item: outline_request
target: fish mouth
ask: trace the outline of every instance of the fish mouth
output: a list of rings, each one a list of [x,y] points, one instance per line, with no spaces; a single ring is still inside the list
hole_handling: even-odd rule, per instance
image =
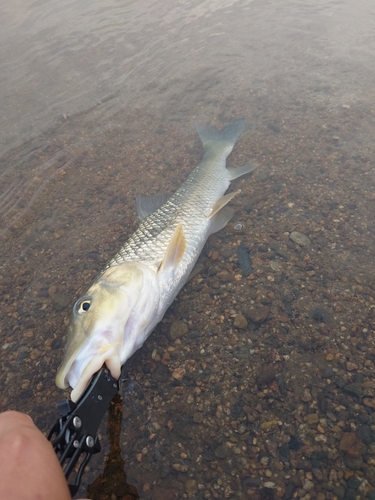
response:
[[[66,376],[66,380],[73,389],[71,393],[71,401],[76,402],[82,394],[86,388],[93,375],[102,368],[105,363],[111,375],[114,379],[119,379],[121,374],[121,361],[115,349],[111,347],[103,353],[95,356],[82,368],[82,364],[78,366],[75,360]]]

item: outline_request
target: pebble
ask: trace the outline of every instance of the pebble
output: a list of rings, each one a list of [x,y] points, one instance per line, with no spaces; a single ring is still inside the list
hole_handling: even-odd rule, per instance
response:
[[[246,477],[242,479],[242,485],[244,489],[247,489],[252,487],[256,487],[260,486],[261,482],[261,479],[258,477]]]
[[[306,421],[309,425],[314,425],[318,423],[319,422],[319,418],[317,414],[315,413],[311,414],[309,414],[305,417]]]
[[[247,315],[249,319],[253,322],[258,324],[262,323],[267,319],[270,314],[271,310],[269,306],[264,306],[260,305],[255,308],[252,308],[247,311]]]
[[[340,485],[333,488],[333,493],[339,500],[343,500],[345,495],[345,487]]]
[[[311,309],[309,314],[313,320],[322,323],[326,323],[330,321],[332,317],[331,313],[326,309],[320,306],[318,306]]]
[[[286,487],[284,495],[284,499],[287,500],[289,500],[293,498],[294,493],[297,488],[296,487],[293,483],[289,483]]]
[[[295,451],[300,449],[303,445],[303,444],[296,436],[292,435],[289,442],[289,449]]]
[[[186,370],[183,368],[181,367],[177,367],[179,368],[174,369],[172,373],[172,377],[176,380],[181,381],[184,377],[186,373]]]
[[[345,385],[344,390],[348,393],[355,396],[360,397],[361,397],[363,393],[362,384],[358,383],[353,383]]]
[[[214,453],[216,458],[222,459],[226,458],[230,455],[230,451],[228,447],[224,445],[221,445],[216,448]],[[247,487],[249,487],[248,485]]]
[[[32,360],[36,360],[37,359],[41,356],[42,352],[41,351],[37,349],[33,349],[30,353],[30,357]]]
[[[177,321],[173,321],[170,327],[169,336],[172,341],[174,341],[182,337],[188,333],[188,327],[186,323],[180,320],[175,320]]]
[[[345,452],[349,455],[353,457],[359,457],[361,454],[361,438],[356,433],[352,432],[344,432],[341,438],[339,445],[339,449]]]
[[[152,493],[152,500],[177,500],[177,495],[174,489],[166,489],[159,486],[154,486]]]
[[[71,297],[66,295],[62,293],[56,292],[53,297],[52,300],[54,308],[58,311],[62,310],[63,309],[69,305],[71,301]]]
[[[311,242],[309,238],[304,234],[296,231],[292,231],[289,236],[292,241],[301,246],[307,246],[311,244]]]
[[[195,412],[193,416],[193,422],[199,424],[203,422],[204,416],[202,412]]]
[[[245,317],[241,314],[237,314],[234,318],[234,322],[233,323],[234,327],[241,329],[246,329],[248,325],[248,323]]]
[[[364,398],[363,401],[364,404],[369,407],[373,409],[375,409],[375,399],[371,398]]]
[[[301,400],[304,402],[310,402],[312,400],[312,396],[310,390],[307,388],[305,388],[301,397]]]
[[[237,248],[237,256],[243,275],[246,277],[250,275],[252,271],[252,263],[249,252],[246,246],[244,245],[239,245]]]
[[[355,365],[357,364],[351,362],[347,362],[346,367],[348,371],[353,371],[358,370],[358,365]]]

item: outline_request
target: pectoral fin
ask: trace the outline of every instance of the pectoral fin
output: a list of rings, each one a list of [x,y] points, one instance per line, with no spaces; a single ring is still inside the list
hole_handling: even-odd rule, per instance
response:
[[[244,165],[240,167],[234,168],[231,167],[227,168],[228,174],[229,172],[229,177],[230,181],[234,180],[253,171],[257,166],[256,164],[250,163],[251,164]]]
[[[210,218],[211,218],[216,214],[226,205],[238,194],[242,191],[241,190],[237,190],[237,191],[229,193],[225,195],[217,200],[212,208],[212,210],[206,215]]]
[[[169,243],[163,260],[159,268],[159,273],[169,271],[177,268],[178,265],[181,261],[186,250],[186,240],[182,225],[183,224],[179,223],[176,228]]]

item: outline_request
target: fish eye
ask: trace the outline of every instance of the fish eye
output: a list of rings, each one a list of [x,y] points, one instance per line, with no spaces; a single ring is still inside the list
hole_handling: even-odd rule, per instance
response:
[[[90,299],[86,297],[82,299],[81,299],[76,303],[75,308],[76,312],[80,314],[81,314],[88,311],[91,305],[91,299]]]

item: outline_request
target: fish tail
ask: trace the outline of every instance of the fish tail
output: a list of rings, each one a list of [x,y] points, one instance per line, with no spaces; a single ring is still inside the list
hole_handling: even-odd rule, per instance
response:
[[[205,149],[208,149],[213,146],[217,147],[218,144],[221,143],[226,146],[230,145],[233,147],[239,137],[243,131],[245,127],[245,122],[243,119],[239,119],[220,130],[213,126],[195,123],[195,127]]]

